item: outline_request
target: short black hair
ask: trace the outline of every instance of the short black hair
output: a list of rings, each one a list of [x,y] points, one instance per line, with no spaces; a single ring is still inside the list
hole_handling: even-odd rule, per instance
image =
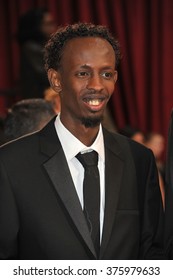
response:
[[[40,29],[41,24],[45,15],[49,12],[48,9],[43,7],[44,8],[39,7],[41,8],[35,8],[28,11],[20,16],[18,24],[18,28],[17,37],[19,44],[23,44],[26,42],[31,40],[35,42],[45,42],[46,39],[43,33]]]
[[[32,99],[27,99],[21,100],[17,102],[8,110],[7,115],[4,122],[4,133],[6,142],[36,131],[42,128],[49,120],[55,116],[55,113],[51,104],[47,101],[41,98],[34,98]]]
[[[115,67],[117,68],[118,65],[121,58],[120,48],[119,43],[112,35],[109,31],[107,27],[102,25],[97,25],[90,23],[79,23],[81,22],[70,25],[68,25],[64,27],[59,27],[57,31],[53,34],[52,35],[49,40],[45,46],[44,52],[45,66],[46,71],[48,71],[51,67],[55,70],[59,69],[61,65],[61,59],[63,52],[65,46],[68,41],[74,38],[87,37],[99,37],[104,39],[108,41],[111,45],[115,53],[116,60],[116,64]]]

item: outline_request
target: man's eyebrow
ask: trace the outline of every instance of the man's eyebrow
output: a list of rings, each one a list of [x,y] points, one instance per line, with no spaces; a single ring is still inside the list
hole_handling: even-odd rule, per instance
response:
[[[86,64],[83,65],[80,65],[80,68],[89,69],[92,67]]]
[[[85,64],[83,65],[79,65],[80,68],[87,69],[91,69],[92,67],[92,66]],[[114,69],[110,66],[106,65],[102,67],[100,67],[104,70],[105,69],[106,70],[110,70]]]

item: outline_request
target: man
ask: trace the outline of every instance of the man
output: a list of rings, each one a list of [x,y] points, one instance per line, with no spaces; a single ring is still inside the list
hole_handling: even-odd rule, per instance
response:
[[[112,95],[117,78],[117,67],[120,57],[119,45],[105,27],[90,24],[80,23],[59,29],[51,38],[45,48],[45,56],[46,68],[51,86],[61,97],[61,113],[41,131],[9,144],[1,148],[0,154],[0,255],[2,259],[14,258],[21,259],[147,259],[161,258],[162,235],[160,229],[160,225],[162,217],[161,200],[157,172],[152,152],[141,145],[130,140],[120,135],[111,133],[102,128],[101,123],[104,110],[108,101]],[[85,203],[85,196],[83,192],[83,186],[85,179],[84,168],[78,157],[81,152],[90,154],[92,150],[97,151],[100,182],[99,247],[96,248],[92,236],[95,226],[89,212],[88,219]]]

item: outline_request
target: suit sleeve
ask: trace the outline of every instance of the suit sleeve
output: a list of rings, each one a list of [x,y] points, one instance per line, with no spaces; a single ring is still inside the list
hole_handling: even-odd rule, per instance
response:
[[[17,208],[16,206],[15,199],[7,173],[3,165],[1,159],[0,164],[0,258],[1,260],[10,259],[17,259],[17,254],[18,248],[17,239],[18,235],[19,223]]]

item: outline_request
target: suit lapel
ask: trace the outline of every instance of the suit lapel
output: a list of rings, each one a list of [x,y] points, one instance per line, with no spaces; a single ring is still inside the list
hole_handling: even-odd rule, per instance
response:
[[[54,118],[40,133],[40,144],[41,152],[47,155],[47,161],[43,164],[45,169],[51,180],[57,192],[68,212],[76,227],[90,250],[96,259],[96,254],[88,229],[78,197],[73,183],[66,159],[57,135],[54,125]],[[102,240],[100,254],[101,259],[109,241],[115,217],[119,196],[120,187],[122,178],[123,170],[123,158],[119,144],[116,142],[115,138],[108,133],[103,129],[104,134],[105,150],[105,207],[104,222]]]
[[[45,127],[45,129],[41,131],[40,144],[42,153],[47,154],[49,158],[43,165],[49,176],[57,192],[68,212],[76,227],[87,245],[92,253],[96,257],[95,249],[94,248],[89,232],[83,212],[76,191],[68,166],[65,156],[60,143],[54,127],[54,120],[49,125]]]
[[[111,236],[111,233],[115,217],[115,215],[118,203],[120,189],[123,173],[123,168],[124,164],[123,162],[123,158],[120,147],[119,146],[116,142],[113,136],[111,136],[105,131],[104,130],[105,152],[105,205],[104,222],[102,240],[100,253],[100,257],[101,259],[103,255],[109,240]]]

